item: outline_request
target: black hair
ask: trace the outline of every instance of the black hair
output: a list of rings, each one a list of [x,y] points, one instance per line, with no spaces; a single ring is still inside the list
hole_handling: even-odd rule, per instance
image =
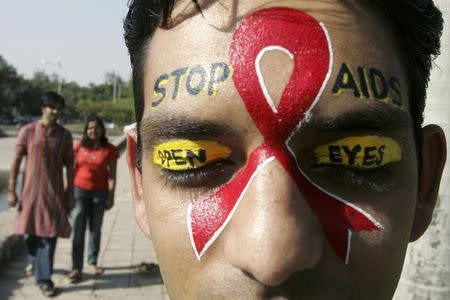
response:
[[[101,140],[100,138],[101,146],[102,147],[107,147],[108,143],[108,140],[106,136],[106,132],[103,120],[98,116],[96,114],[92,114],[88,116],[88,117],[85,124],[81,141],[81,145],[84,147],[88,148],[92,148],[94,147],[93,143],[89,137],[87,136],[87,132],[88,126],[90,122],[96,122],[98,127],[100,127],[102,131]]]
[[[407,70],[409,94],[410,114],[412,119],[418,159],[420,167],[421,155],[423,113],[425,105],[426,91],[430,77],[432,62],[440,53],[440,38],[442,34],[443,26],[442,14],[432,0],[367,0],[363,2],[378,10],[390,21],[401,48],[405,65]],[[171,13],[176,0],[132,0],[128,3],[129,10],[124,21],[124,34],[125,42],[129,52],[132,67],[134,96],[138,138],[136,155],[138,168],[140,168],[141,161],[141,151],[140,123],[144,112],[143,78],[144,62],[148,44],[157,27],[168,27],[171,22]],[[197,0],[192,0],[196,7],[201,10]]]
[[[423,138],[422,133],[423,115],[432,65],[433,60],[440,54],[440,49],[441,45],[440,41],[443,29],[443,20],[441,11],[435,5],[433,0],[374,0],[368,1],[369,5],[375,6],[394,26],[393,30],[399,40],[407,72],[410,111],[415,139],[418,162],[419,174],[421,170],[422,154],[422,146]]]
[[[61,109],[64,108],[65,104],[65,100],[63,96],[55,92],[51,91],[46,91],[41,97],[41,107],[52,107],[56,105],[54,104],[59,104]]]

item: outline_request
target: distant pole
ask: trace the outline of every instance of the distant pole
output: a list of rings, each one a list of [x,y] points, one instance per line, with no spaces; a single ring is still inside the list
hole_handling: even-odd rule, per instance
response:
[[[117,77],[115,71],[113,71],[113,103],[116,103],[117,93]]]
[[[62,81],[61,76],[58,75],[58,94],[60,94],[61,96],[62,92]]]
[[[57,79],[57,89],[59,94],[63,93],[62,92],[62,74],[61,76],[62,64],[60,59],[59,59],[55,61],[50,61],[43,59],[41,61],[42,64],[51,66],[56,67],[58,68]]]
[[[62,65],[60,60],[59,61],[58,59],[56,63],[59,69],[58,78],[58,94],[62,95],[62,77],[61,73]]]

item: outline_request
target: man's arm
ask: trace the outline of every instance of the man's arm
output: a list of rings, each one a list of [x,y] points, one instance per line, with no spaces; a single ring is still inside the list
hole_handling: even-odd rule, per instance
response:
[[[28,134],[29,131],[27,126],[22,127],[18,134],[17,141],[15,149],[15,154],[12,163],[9,176],[8,185],[8,204],[11,208],[16,205],[18,201],[16,191],[16,184],[20,166],[23,158],[27,154]],[[19,205],[19,211],[20,209],[20,203]]]
[[[71,211],[74,207],[75,206],[74,195],[74,181],[73,183],[74,177],[74,168],[73,163],[68,163],[66,166],[66,175],[67,185],[65,191],[65,206],[67,211]]]
[[[74,164],[73,141],[72,136],[73,135],[69,134],[66,145],[65,154],[66,158],[65,159],[66,174],[65,201],[64,205],[68,213],[75,207],[74,192]]]
[[[24,155],[22,154],[16,153],[13,160],[10,170],[8,184],[8,204],[10,207],[14,207],[17,203],[16,186],[17,178],[22,159]]]

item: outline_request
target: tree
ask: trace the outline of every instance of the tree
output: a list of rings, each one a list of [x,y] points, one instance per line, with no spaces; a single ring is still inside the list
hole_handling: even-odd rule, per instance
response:
[[[104,101],[82,100],[78,102],[77,106],[77,110],[83,119],[93,113],[98,115],[105,120],[114,122],[116,124],[123,125],[128,124],[134,122],[134,108],[133,103],[131,99],[123,99],[114,103],[111,101]]]
[[[5,61],[1,55],[0,57],[0,114],[5,115],[11,117],[12,115],[16,97],[17,97],[18,91],[22,83],[22,79],[17,73],[16,69]]]
[[[61,82],[62,89],[62,94],[66,101],[65,109],[62,112],[62,121],[72,121],[78,119],[82,119],[92,112],[96,112],[103,117],[111,120],[118,124],[123,124],[132,122],[133,116],[133,107],[131,99],[131,83],[125,81],[115,73],[111,72],[105,74],[105,82],[100,84],[90,84],[86,87],[79,86],[76,82]],[[57,91],[59,83],[59,77],[55,74],[48,74],[42,71],[35,72],[31,79],[25,79],[22,75],[18,74],[15,68],[8,64],[0,55],[0,115],[11,117],[23,115],[40,115],[40,96],[46,91],[50,90]],[[117,103],[112,101],[115,96]],[[113,91],[113,82],[116,88]]]

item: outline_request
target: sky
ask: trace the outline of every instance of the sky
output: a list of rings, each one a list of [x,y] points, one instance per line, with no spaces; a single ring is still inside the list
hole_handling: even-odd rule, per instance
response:
[[[123,29],[122,23],[127,11],[127,0],[0,0],[0,55],[20,73],[29,79],[35,71],[44,71],[49,74],[55,73],[61,76],[64,81],[74,81],[83,86],[89,83],[103,83],[107,72],[117,72],[125,81],[130,78],[131,71],[128,54],[123,39]]]

